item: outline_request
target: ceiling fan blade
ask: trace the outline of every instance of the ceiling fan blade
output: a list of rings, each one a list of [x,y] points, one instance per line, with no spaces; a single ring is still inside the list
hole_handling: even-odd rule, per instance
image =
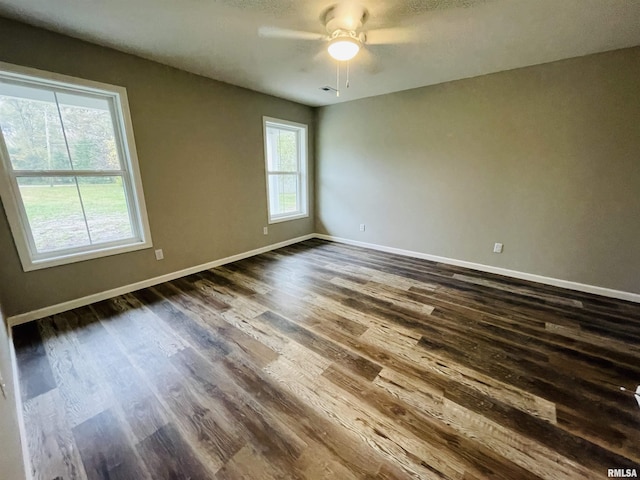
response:
[[[409,28],[384,28],[371,30],[366,32],[366,44],[371,45],[403,44],[410,43],[416,43],[420,41],[420,36],[417,30]]]
[[[359,53],[357,58],[354,61],[355,67],[361,66],[364,70],[370,74],[375,75],[379,73],[383,70],[378,60],[374,54],[370,50],[366,48],[362,48]]]
[[[301,31],[272,27],[263,26],[259,28],[258,32],[259,36],[267,38],[293,39],[302,40],[322,40],[326,38],[326,35],[312,32]]]
[[[317,69],[320,65],[324,65],[322,61],[326,61],[329,56],[325,48],[320,48],[314,53],[312,57],[306,61],[299,71],[304,73],[308,73],[312,72]]]

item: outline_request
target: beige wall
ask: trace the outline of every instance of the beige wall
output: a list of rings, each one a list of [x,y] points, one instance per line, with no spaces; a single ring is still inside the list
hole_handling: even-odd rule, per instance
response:
[[[12,63],[127,87],[136,144],[154,246],[164,250],[165,260],[156,262],[152,249],[24,273],[21,266],[3,210],[0,214],[0,300],[5,306],[7,315],[14,315],[176,271],[313,232],[314,217],[270,225],[268,237],[263,235],[262,228],[267,225],[266,186],[264,171],[262,124],[263,115],[309,124],[311,149],[313,153],[313,108],[214,81],[125,54],[0,18],[0,60]],[[310,171],[315,171],[311,154]]]
[[[640,48],[633,48],[464,80],[322,108],[317,119],[317,231],[337,236],[640,294]],[[504,242],[504,254],[491,254],[494,242]],[[360,223],[366,223],[366,232],[357,231]]]
[[[16,392],[10,358],[8,332],[0,306],[0,373],[6,385],[7,398],[0,396],[0,477],[9,480],[18,480],[26,478],[19,433],[18,420],[18,414],[16,404]]]

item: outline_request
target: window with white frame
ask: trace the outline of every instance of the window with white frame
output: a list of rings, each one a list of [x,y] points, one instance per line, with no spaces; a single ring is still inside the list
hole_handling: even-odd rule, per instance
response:
[[[151,247],[151,242],[125,89],[118,87],[0,63],[0,194],[23,266],[25,271]]]
[[[266,168],[269,224],[308,216],[307,142],[307,126],[302,124],[272,118],[264,117],[265,156]]]

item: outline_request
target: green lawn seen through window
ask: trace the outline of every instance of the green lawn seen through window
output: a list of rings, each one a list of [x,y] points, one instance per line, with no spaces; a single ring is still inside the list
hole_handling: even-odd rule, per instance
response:
[[[33,220],[49,220],[53,217],[57,218],[64,217],[65,213],[73,210],[78,200],[76,185],[35,185],[21,186],[21,192],[24,203],[29,206],[29,217]],[[120,182],[107,184],[81,184],[82,199],[86,209],[96,213],[109,214],[127,214],[126,203],[123,202],[123,188]]]
[[[78,190],[75,184],[63,185],[21,185],[20,190],[34,240],[38,251],[49,251],[72,246],[80,246],[90,244],[83,213],[83,206],[91,236],[91,243],[108,242],[132,236],[127,206],[122,184],[119,179],[111,183],[80,183],[82,206],[79,199]]]

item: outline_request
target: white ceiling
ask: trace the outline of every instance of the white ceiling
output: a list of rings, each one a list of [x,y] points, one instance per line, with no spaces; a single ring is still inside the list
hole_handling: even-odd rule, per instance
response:
[[[330,104],[598,52],[640,45],[640,0],[359,0],[371,13],[365,29],[404,27],[412,43],[370,46],[351,62],[351,88],[342,90],[340,98],[318,89],[325,85],[336,86],[336,65],[326,52],[326,45],[319,41],[268,39],[257,36],[260,25],[325,33],[320,18],[324,11],[338,0],[0,0],[0,15],[19,20],[219,80],[314,106]]]

